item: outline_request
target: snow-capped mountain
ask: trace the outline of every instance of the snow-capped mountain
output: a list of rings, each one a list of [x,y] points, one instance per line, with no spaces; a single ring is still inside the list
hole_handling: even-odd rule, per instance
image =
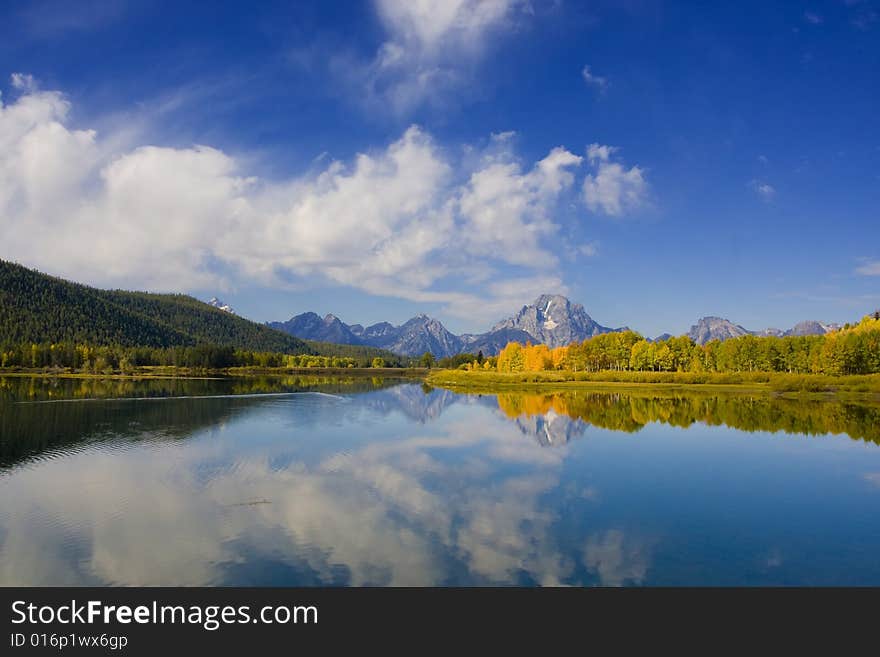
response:
[[[208,302],[208,304],[214,307],[229,313],[236,314],[233,308],[216,297],[212,297]]]
[[[519,330],[533,337],[535,341],[553,347],[562,346],[600,334],[628,330],[625,326],[617,329],[603,326],[594,321],[586,312],[581,304],[572,304],[566,297],[559,295],[541,295],[532,304],[522,307],[517,314],[495,325],[490,333],[505,330]]]
[[[482,353],[486,356],[495,355],[509,342],[544,344],[554,347],[575,343],[603,333],[626,331],[629,327],[611,328],[594,321],[581,304],[573,303],[563,295],[541,295],[531,304],[524,306],[512,316],[495,324],[487,333],[454,335],[439,320],[421,314],[398,326],[387,322],[381,322],[365,327],[360,324],[347,325],[332,313],[322,317],[312,312],[305,312],[284,322],[270,322],[270,326],[302,339],[343,344],[364,345],[382,348],[404,356],[417,357],[428,351],[438,358],[464,353]],[[819,335],[839,329],[840,325],[809,321],[802,322],[785,331],[771,328],[753,332],[722,317],[708,316],[700,319],[686,334],[697,344],[749,335],[762,336],[786,336]],[[672,335],[664,332],[653,341],[667,340]],[[231,307],[218,305],[231,312]],[[212,305],[222,303],[214,299]]]
[[[495,325],[490,331],[480,334],[466,334],[458,336],[448,331],[439,320],[421,314],[398,326],[384,321],[364,328],[361,324],[347,325],[331,314],[321,319],[317,314],[309,312],[298,315],[285,322],[273,322],[268,325],[303,339],[379,347],[404,356],[419,356],[428,351],[438,358],[466,352],[495,355],[510,341],[544,343],[554,347],[580,341],[597,334],[623,330],[604,327],[593,320],[580,304],[574,304],[562,295],[542,295],[532,304],[522,307],[517,314]]]

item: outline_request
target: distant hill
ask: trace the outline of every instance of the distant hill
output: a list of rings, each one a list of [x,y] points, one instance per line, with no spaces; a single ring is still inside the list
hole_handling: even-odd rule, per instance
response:
[[[58,342],[78,342],[100,345],[164,347],[187,346],[207,343],[257,351],[270,351],[294,354],[315,352],[312,346],[292,336],[240,317],[186,295],[101,290],[50,276],[14,263],[0,260],[0,344],[10,344]]]

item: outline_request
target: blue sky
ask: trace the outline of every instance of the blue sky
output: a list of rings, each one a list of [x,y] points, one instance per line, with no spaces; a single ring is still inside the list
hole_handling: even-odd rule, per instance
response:
[[[715,313],[750,328],[789,327],[799,320],[850,321],[880,306],[880,4],[876,0],[778,3],[554,2],[487,0],[261,3],[190,4],[137,0],[130,2],[14,2],[5,4],[0,29],[0,256],[89,284],[219,296],[252,320],[279,320],[307,310],[335,313],[347,322],[402,321],[421,311],[439,317],[453,331],[481,331],[543,292],[564,292],[604,325],[629,325],[647,335],[684,332],[700,316]]]

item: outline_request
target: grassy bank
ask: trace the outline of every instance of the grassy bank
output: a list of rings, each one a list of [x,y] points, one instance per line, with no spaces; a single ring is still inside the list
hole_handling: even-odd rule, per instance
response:
[[[322,376],[409,378],[422,379],[429,370],[418,368],[285,368],[235,367],[218,369],[163,366],[136,367],[128,371],[110,370],[98,373],[79,371],[69,368],[0,368],[0,376],[114,379],[182,378],[191,379],[265,376],[280,376],[297,375]]]
[[[659,388],[692,388],[781,393],[821,393],[852,394],[872,396],[880,395],[880,375],[835,376],[760,372],[716,373],[604,371],[600,372],[543,371],[537,372],[503,373],[487,371],[437,370],[431,372],[426,379],[429,384],[456,390],[494,391],[515,389],[530,390],[581,388],[617,388],[655,386]]]

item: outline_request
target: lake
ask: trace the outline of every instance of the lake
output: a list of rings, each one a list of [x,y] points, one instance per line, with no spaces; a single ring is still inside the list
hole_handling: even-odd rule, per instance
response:
[[[880,405],[719,393],[665,393],[661,391],[461,394],[406,381],[304,377],[204,380],[113,381],[0,377],[0,585],[577,585],[880,585]]]

